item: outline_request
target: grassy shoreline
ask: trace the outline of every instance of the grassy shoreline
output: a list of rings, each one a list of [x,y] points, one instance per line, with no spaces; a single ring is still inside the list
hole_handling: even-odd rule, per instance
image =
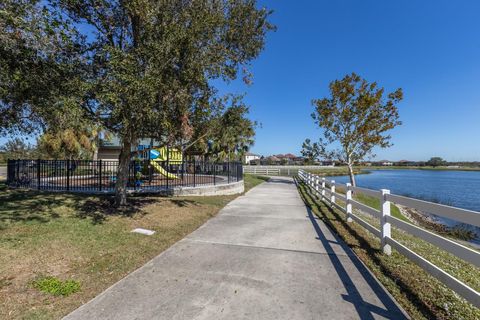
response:
[[[299,191],[306,205],[336,233],[337,233],[375,275],[413,319],[480,319],[480,310],[467,302],[415,264],[394,250],[391,256],[387,256],[382,253],[379,240],[359,225],[355,223],[347,223],[343,212],[330,207],[318,199],[304,183],[298,182]],[[480,290],[480,270],[474,266],[422,240],[394,228],[392,232],[393,237],[425,258],[470,286],[476,290]],[[365,214],[363,218],[374,226],[379,228],[379,222]]]
[[[304,171],[321,176],[345,176],[349,174],[348,172],[348,168],[346,167],[333,167],[335,168],[330,168],[322,169],[324,168],[316,169],[305,169]],[[355,169],[354,172],[355,175],[366,174],[371,173],[367,170],[359,169]]]
[[[193,231],[219,212],[226,204],[238,196],[178,197],[163,197],[153,196],[131,197],[127,208],[121,210],[111,209],[110,197],[93,196],[77,194],[65,194],[9,189],[0,183],[0,319],[58,319],[83,304]],[[55,285],[79,285],[80,291],[67,295],[56,295],[39,291],[43,282],[47,283],[45,289],[54,292],[64,292],[51,287]],[[263,177],[245,176],[245,191],[265,181]],[[157,231],[152,237],[129,232],[138,227]]]

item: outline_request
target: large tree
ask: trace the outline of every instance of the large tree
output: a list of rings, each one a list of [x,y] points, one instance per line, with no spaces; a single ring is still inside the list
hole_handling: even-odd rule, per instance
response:
[[[31,144],[24,140],[18,137],[7,140],[4,145],[0,146],[0,151],[3,155],[3,159],[0,159],[5,161],[8,159],[34,159],[38,157],[37,151],[35,147]]]
[[[335,158],[347,164],[352,185],[356,186],[353,170],[354,164],[369,155],[373,155],[374,147],[386,148],[391,146],[389,131],[400,124],[397,105],[403,98],[402,90],[398,89],[393,92],[386,94],[384,88],[379,87],[376,82],[370,83],[353,72],[340,80],[336,80],[330,83],[330,97],[311,101],[316,110],[311,116],[323,131],[323,139],[319,139],[323,155],[328,158]],[[340,147],[334,149],[327,149],[330,144],[335,144]]]
[[[149,137],[168,144],[175,144],[179,137],[190,139],[192,110],[198,108],[210,108],[217,95],[212,79],[234,80],[243,69],[248,70],[248,63],[258,56],[264,46],[266,32],[273,27],[268,22],[269,11],[257,8],[256,0],[197,0],[183,1],[161,0],[100,0],[90,1],[68,0],[23,0],[17,1],[7,0],[0,5],[0,69],[0,108],[5,117],[1,119],[0,130],[15,128],[49,130],[55,123],[56,118],[71,114],[70,120],[80,114],[85,119],[119,136],[122,143],[116,187],[116,205],[126,204],[126,190],[131,150],[140,137]],[[247,83],[250,72],[245,72]]]
[[[268,11],[257,8],[254,0],[167,1],[147,0],[118,1],[102,0],[85,2],[76,0],[51,0],[54,7],[86,30],[94,30],[88,34],[86,52],[83,56],[90,69],[86,82],[88,94],[82,106],[92,119],[100,122],[104,127],[120,136],[122,143],[116,187],[116,205],[126,204],[126,188],[131,149],[139,138],[148,136],[170,144],[175,141],[175,132],[186,122],[191,106],[210,101],[215,93],[211,80],[218,78],[225,80],[235,79],[241,67],[257,56],[263,48],[265,34],[271,27],[267,21]]]
[[[426,163],[426,165],[434,167],[446,165],[447,163],[443,158],[439,157],[431,157]]]

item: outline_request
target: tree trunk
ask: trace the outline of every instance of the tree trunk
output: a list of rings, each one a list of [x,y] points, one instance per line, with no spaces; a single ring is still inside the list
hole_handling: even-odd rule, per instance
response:
[[[127,203],[127,187],[129,175],[129,167],[131,159],[131,142],[123,140],[122,143],[122,148],[119,157],[119,162],[117,174],[117,179],[115,187],[115,206],[119,207],[120,206],[125,206]]]
[[[356,185],[356,184],[353,168],[353,164],[348,164],[348,168],[350,180],[352,186],[355,187]]]

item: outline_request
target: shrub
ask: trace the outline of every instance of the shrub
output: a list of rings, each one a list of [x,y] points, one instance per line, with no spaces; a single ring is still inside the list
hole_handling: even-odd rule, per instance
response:
[[[473,240],[477,238],[477,234],[472,229],[467,226],[463,224],[460,224],[453,227],[449,229],[449,234],[454,237],[461,240],[469,241]]]

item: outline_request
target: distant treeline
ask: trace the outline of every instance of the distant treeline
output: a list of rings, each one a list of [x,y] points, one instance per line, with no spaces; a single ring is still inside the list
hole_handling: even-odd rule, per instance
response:
[[[407,161],[409,162],[403,161],[374,161],[370,162],[363,162],[359,165],[368,166],[394,166],[413,167],[411,166],[418,167],[427,167],[433,165],[428,161]],[[462,161],[450,162],[446,161],[441,164],[441,166],[448,166],[471,167],[480,167],[480,161],[472,161],[466,162]]]

